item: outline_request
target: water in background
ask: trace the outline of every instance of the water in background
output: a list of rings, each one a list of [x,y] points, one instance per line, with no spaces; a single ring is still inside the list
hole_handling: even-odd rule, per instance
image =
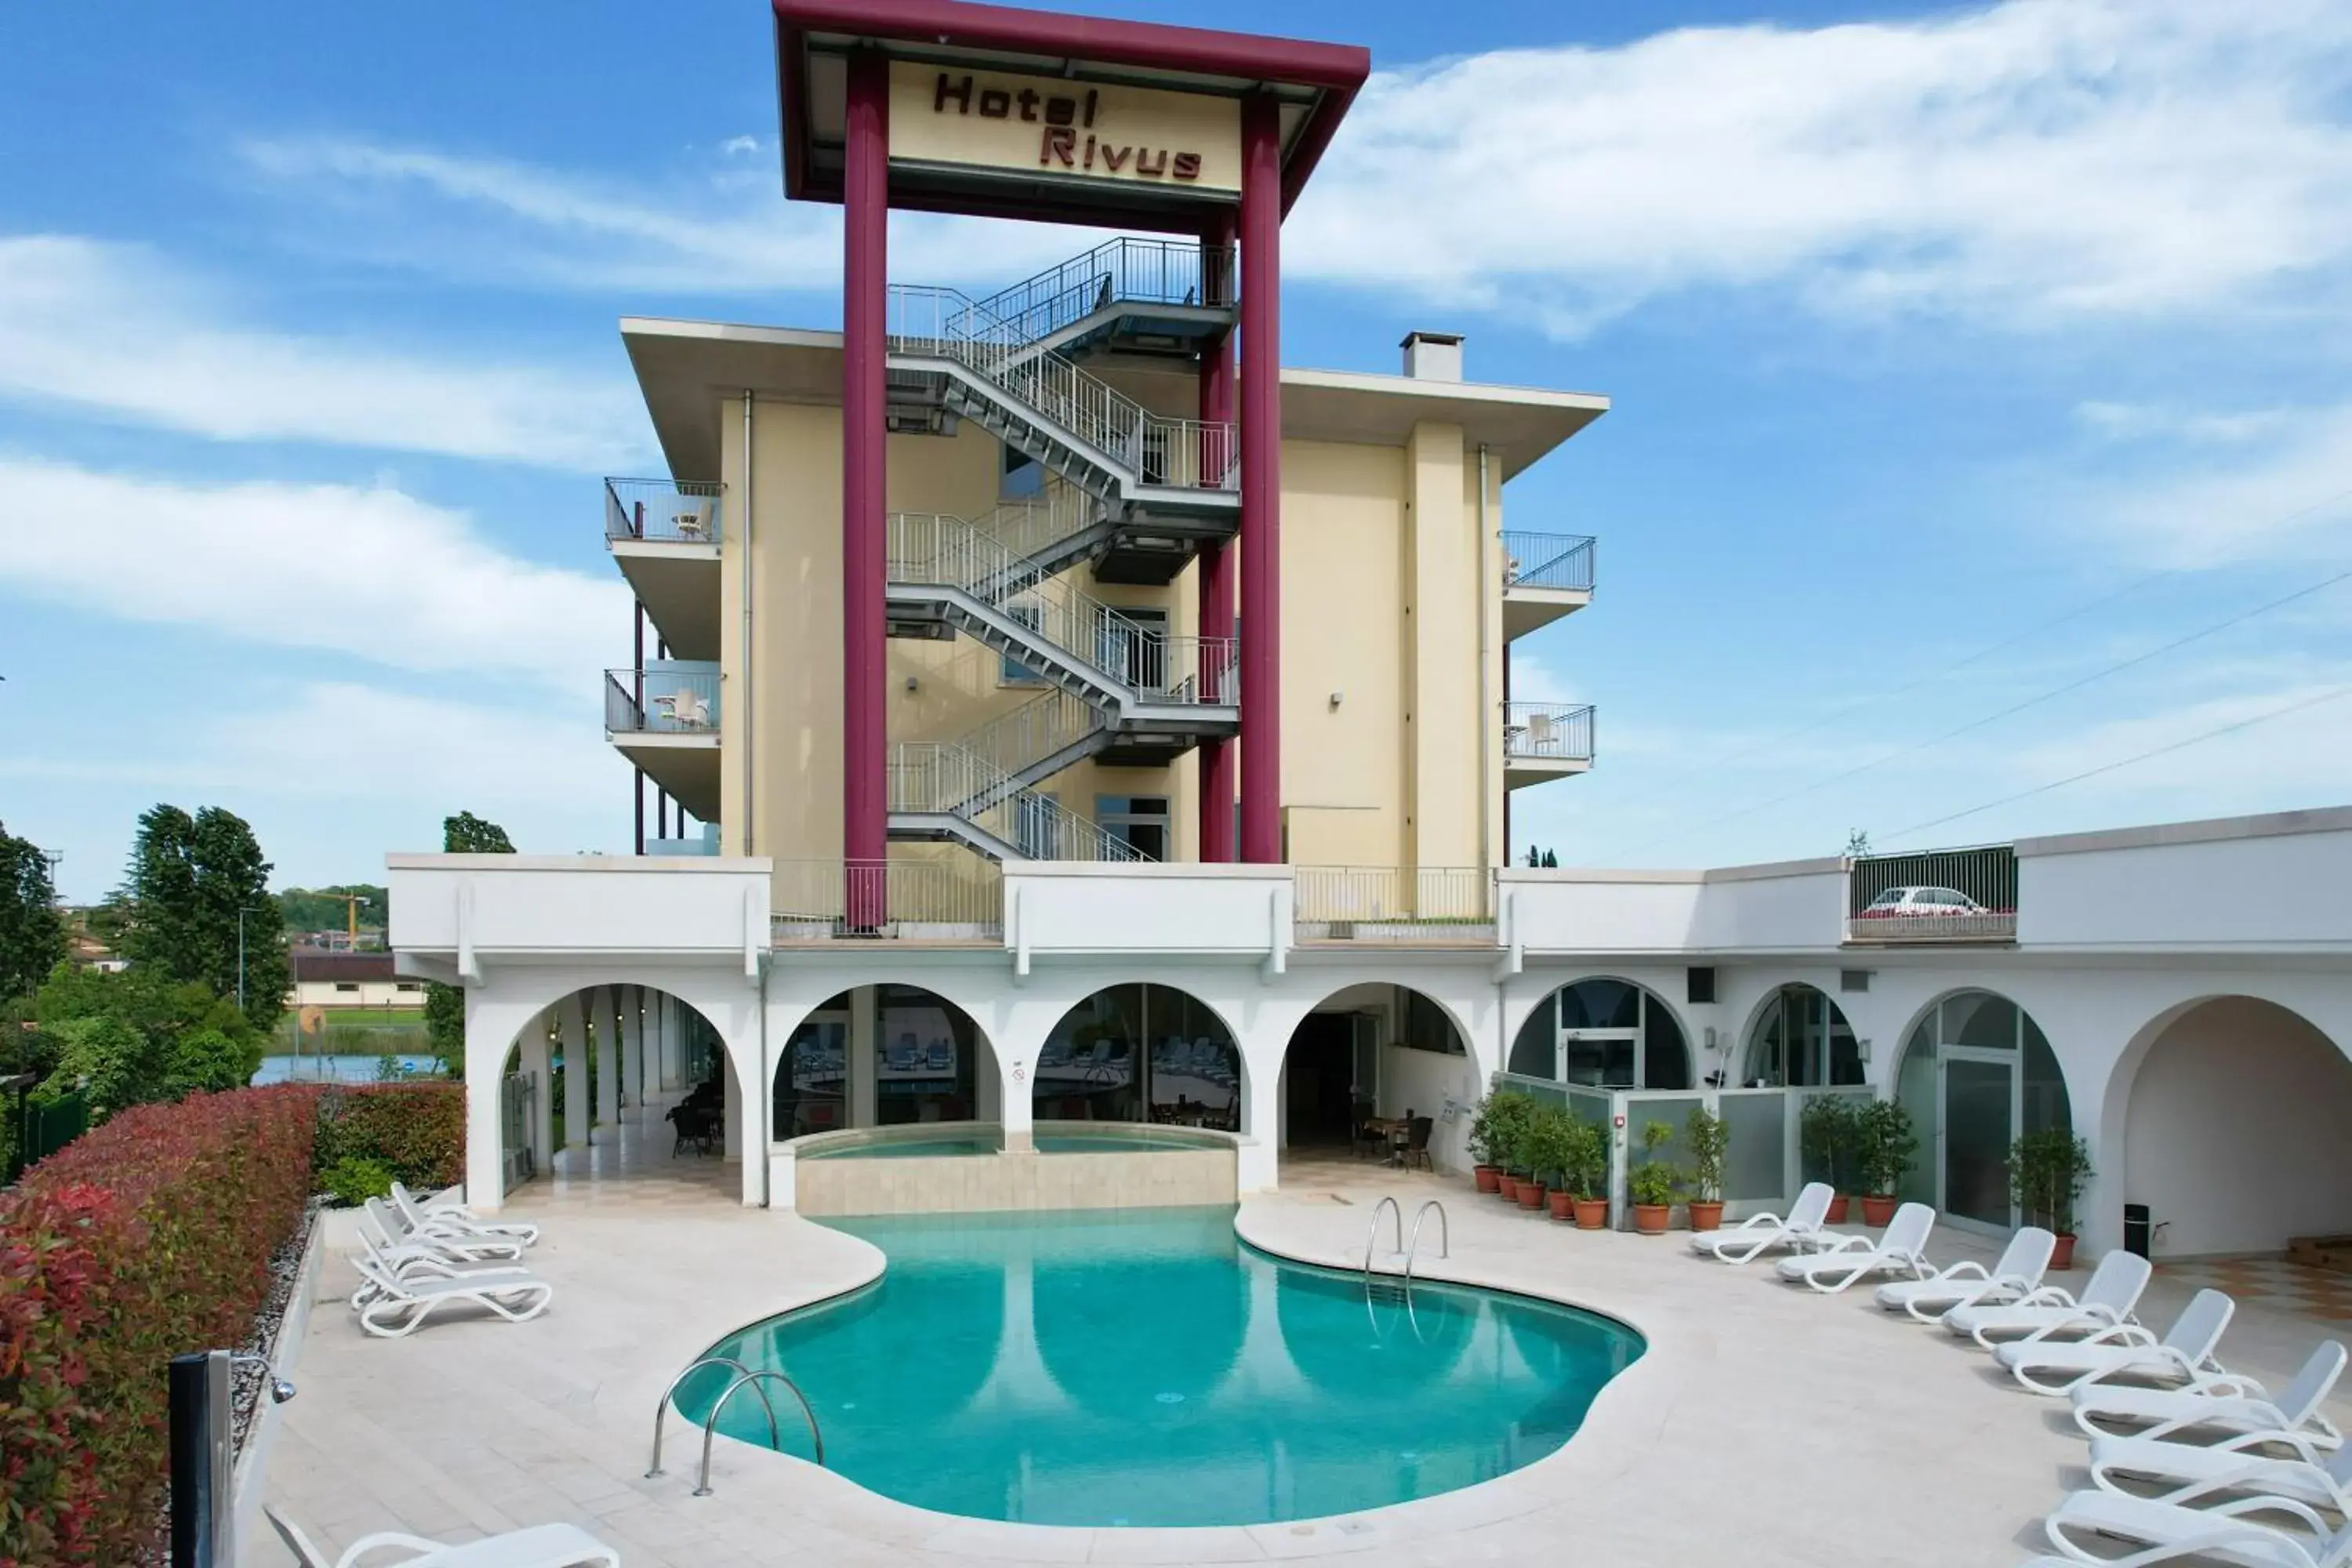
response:
[[[379,1055],[304,1055],[299,1058],[287,1055],[266,1056],[251,1081],[256,1086],[292,1081],[378,1082],[383,1058]],[[402,1053],[394,1057],[410,1077],[437,1077],[436,1057]]]

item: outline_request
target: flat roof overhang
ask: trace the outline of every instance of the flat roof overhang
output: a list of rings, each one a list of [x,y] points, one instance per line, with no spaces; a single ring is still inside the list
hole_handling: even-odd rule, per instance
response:
[[[841,201],[847,53],[857,45],[877,47],[891,59],[1234,98],[1270,91],[1280,104],[1283,209],[1287,214],[1370,71],[1370,51],[1359,47],[1062,14],[952,0],[773,0],[785,194],[791,199]],[[1089,181],[1066,183],[972,169],[900,166],[891,171],[889,204],[898,208],[1188,233],[1198,232],[1205,208],[1230,204],[1231,195]]]
[[[625,316],[621,333],[671,474],[685,479],[718,479],[724,402],[749,389],[759,398],[838,407],[841,398],[842,350],[839,331]],[[1504,480],[1515,477],[1610,410],[1610,398],[1594,394],[1362,373],[1285,368],[1280,380],[1285,439],[1402,447],[1417,423],[1458,424],[1470,445],[1493,447]]]

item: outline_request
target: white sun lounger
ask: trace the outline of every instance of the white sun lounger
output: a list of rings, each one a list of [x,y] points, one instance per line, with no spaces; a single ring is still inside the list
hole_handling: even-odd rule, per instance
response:
[[[1756,1215],[1730,1228],[1696,1234],[1690,1242],[1693,1252],[1727,1263],[1747,1263],[1769,1248],[1796,1247],[1821,1232],[1834,1194],[1830,1184],[1815,1182],[1803,1186],[1785,1219],[1767,1213]]]
[[[2131,1313],[2147,1282],[2151,1269],[2147,1259],[2119,1249],[2105,1254],[2078,1300],[2061,1287],[2044,1285],[2016,1303],[2000,1306],[1974,1305],[1948,1310],[1941,1320],[1947,1328],[1990,1350],[1997,1340],[2040,1334],[2049,1337],[2087,1333],[2132,1320]]]
[[[2222,1291],[2200,1289],[2160,1341],[2139,1324],[2117,1324],[2075,1341],[2050,1341],[2038,1336],[2000,1345],[1994,1358],[2032,1393],[2064,1395],[2083,1387],[2117,1378],[2189,1384],[2224,1372],[2212,1355],[2234,1312],[2234,1300]]]
[[[385,1247],[425,1247],[451,1258],[473,1261],[520,1259],[526,1244],[518,1237],[478,1235],[438,1225],[423,1226],[413,1225],[381,1198],[368,1198],[362,1203],[366,1221],[374,1227],[373,1238]]]
[[[481,1279],[498,1276],[527,1276],[530,1272],[520,1265],[508,1262],[479,1262],[458,1258],[433,1249],[427,1243],[411,1243],[387,1248],[363,1231],[361,1238],[370,1258],[383,1270],[404,1281],[424,1279]],[[383,1290],[363,1271],[359,1284],[349,1300],[352,1309],[358,1311],[383,1296]]]
[[[2139,1495],[2122,1485],[2119,1477],[2169,1484],[2160,1500],[2186,1504],[2232,1492],[2284,1498],[2352,1515],[2352,1447],[2343,1447],[2323,1460],[2306,1447],[2293,1458],[2263,1453],[2264,1445],[2287,1441],[2286,1434],[2250,1432],[2211,1447],[2140,1437],[2102,1437],[2093,1444],[2090,1475],[2102,1489],[2123,1495]]]
[[[1927,1205],[1908,1202],[1898,1208],[1880,1240],[1874,1244],[1864,1237],[1851,1237],[1826,1250],[1780,1260],[1777,1271],[1784,1280],[1802,1283],[1824,1293],[1838,1293],[1863,1279],[1879,1274],[1905,1271],[1922,1279],[1933,1272],[1922,1250],[1936,1223],[1936,1210]]]
[[[441,1194],[429,1200],[421,1199],[395,1179],[391,1187],[393,1204],[411,1226],[418,1228],[439,1227],[479,1236],[516,1239],[526,1247],[535,1244],[540,1236],[540,1226],[525,1222],[483,1220],[459,1202]]]
[[[2025,1568],[2069,1568],[2075,1563],[2097,1563],[2115,1568],[2137,1568],[2190,1558],[2221,1558],[2254,1568],[2338,1568],[2352,1559],[2352,1526],[2332,1531],[2311,1509],[2281,1498],[2245,1498],[2202,1508],[2091,1490],[2074,1493],[2045,1520],[2045,1532],[2061,1555],[2036,1558]],[[2096,1533],[2147,1543],[2147,1549],[2119,1557],[2084,1547],[2073,1535]],[[2293,1520],[2301,1529],[2281,1528],[2281,1519]]]
[[[2095,1440],[2107,1439],[2117,1426],[2143,1426],[2137,1437],[2161,1441],[2200,1428],[2291,1436],[2313,1449],[2334,1449],[2343,1443],[2343,1436],[2320,1410],[2347,1367],[2347,1349],[2340,1342],[2329,1341],[2316,1348],[2291,1383],[2273,1399],[2257,1380],[2235,1373],[2209,1377],[2186,1389],[2089,1386],[2073,1394],[2074,1421]]]
[[[499,1270],[494,1275],[461,1276],[445,1279],[404,1279],[367,1258],[353,1261],[378,1294],[360,1310],[361,1326],[376,1337],[403,1337],[417,1329],[436,1309],[449,1302],[472,1302],[510,1321],[523,1321],[541,1314],[551,1301],[552,1285],[521,1270]]]
[[[2027,1226],[2015,1233],[1991,1268],[1973,1260],[1959,1261],[1924,1279],[1891,1282],[1881,1286],[1874,1295],[1878,1305],[1888,1311],[1905,1311],[1920,1322],[1933,1322],[1955,1308],[2014,1301],[2030,1295],[2039,1287],[2054,1249],[2054,1236],[2045,1228]]]
[[[359,1539],[339,1558],[331,1560],[298,1528],[271,1507],[264,1505],[265,1516],[303,1568],[357,1568],[363,1556],[394,1548],[404,1549],[408,1555],[378,1560],[386,1568],[620,1568],[619,1552],[574,1525],[561,1523],[535,1526],[469,1542],[447,1544],[398,1532],[380,1532]]]

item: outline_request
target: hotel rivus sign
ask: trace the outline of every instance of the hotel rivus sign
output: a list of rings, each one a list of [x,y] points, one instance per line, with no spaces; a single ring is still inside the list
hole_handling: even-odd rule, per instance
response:
[[[1240,185],[1240,105],[1234,99],[893,61],[890,69],[889,150],[892,162],[998,170],[1007,174],[1160,186],[1177,190],[1236,193]]]

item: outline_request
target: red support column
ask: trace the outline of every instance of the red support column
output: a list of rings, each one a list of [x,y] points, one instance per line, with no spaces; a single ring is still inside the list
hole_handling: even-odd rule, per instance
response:
[[[887,918],[884,867],[887,860],[885,574],[887,69],[883,57],[869,50],[853,54],[848,68],[844,193],[845,227],[843,409],[844,847],[846,920],[853,928],[877,926]]]
[[[1258,94],[1244,105],[1240,224],[1241,426],[1241,741],[1243,752],[1241,859],[1254,863],[1276,863],[1282,859],[1280,811],[1281,791],[1280,568],[1279,242],[1282,198],[1278,107],[1271,94]]]
[[[1211,542],[1201,550],[1197,633],[1202,638],[1202,670],[1205,689],[1213,700],[1234,701],[1237,671],[1231,668],[1228,652],[1205,639],[1233,637],[1234,607],[1234,552],[1222,542]],[[1218,484],[1234,459],[1229,429],[1234,417],[1234,356],[1233,334],[1228,331],[1202,353],[1199,379],[1200,417],[1205,426],[1201,440],[1201,484]],[[1236,858],[1234,808],[1237,748],[1223,740],[1202,742],[1199,764],[1199,858],[1204,862],[1231,862]],[[1231,303],[1235,223],[1232,211],[1223,211],[1207,228],[1202,240],[1202,300],[1216,303]]]

